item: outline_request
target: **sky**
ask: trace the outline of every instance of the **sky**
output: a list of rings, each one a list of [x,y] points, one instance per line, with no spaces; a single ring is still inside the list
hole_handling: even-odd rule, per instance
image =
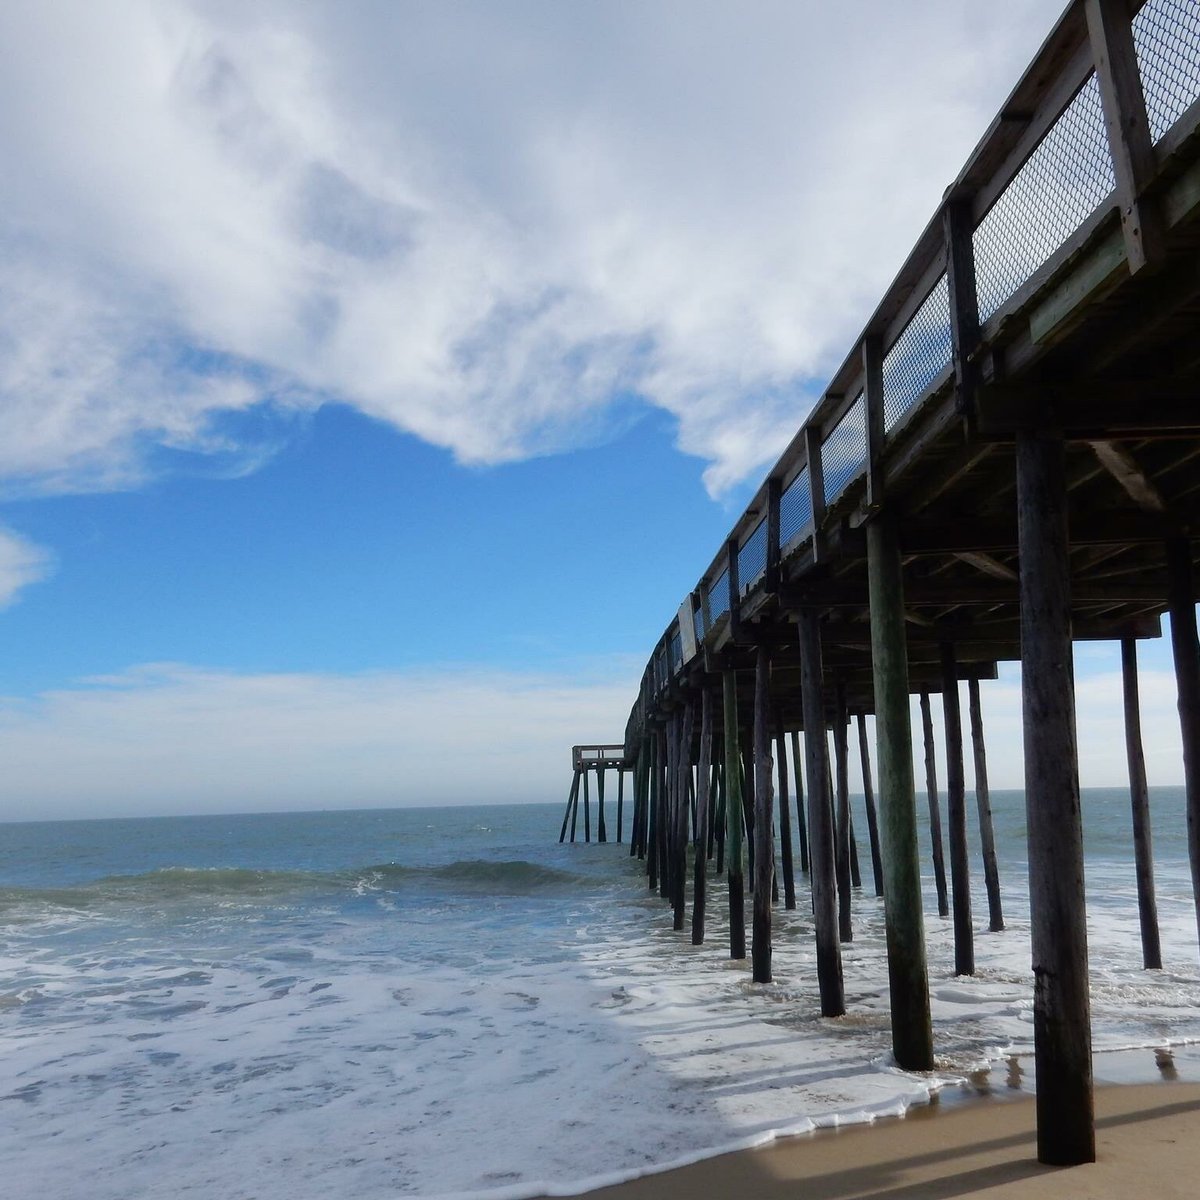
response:
[[[191,0],[50,1],[0,7],[0,623],[0,819],[565,799],[572,742],[620,740],[646,656],[762,476],[807,414],[966,157],[1059,14],[1058,0],[811,3],[443,3]],[[1080,647],[1080,738],[1084,784],[1123,784],[1117,664],[1110,648]],[[1161,646],[1144,648],[1143,699],[1152,784],[1181,779],[1169,659]],[[1019,786],[1019,686],[1013,669],[985,690],[997,786]]]

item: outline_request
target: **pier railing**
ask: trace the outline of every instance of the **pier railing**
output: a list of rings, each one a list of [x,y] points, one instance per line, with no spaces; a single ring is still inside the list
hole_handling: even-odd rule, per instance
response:
[[[628,753],[655,700],[699,654],[737,636],[740,621],[762,595],[778,588],[784,569],[794,578],[829,555],[828,542],[851,511],[870,511],[886,461],[902,456],[909,430],[931,401],[953,389],[956,415],[969,419],[985,353],[1004,346],[1007,323],[1019,312],[1028,316],[1034,340],[1052,338],[1065,315],[1049,286],[1082,251],[1100,249],[1105,270],[1085,281],[1095,294],[1138,266],[1137,193],[1129,188],[1130,170],[1115,166],[1084,3],[1069,6],[959,174],[826,389],[657,643],[646,669],[627,732]],[[1137,67],[1156,158],[1164,163],[1191,138],[1200,122],[1200,6],[1193,0],[1150,0],[1130,7]]]

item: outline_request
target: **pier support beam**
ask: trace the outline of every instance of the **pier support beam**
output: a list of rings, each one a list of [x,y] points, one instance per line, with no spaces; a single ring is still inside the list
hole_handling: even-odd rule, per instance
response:
[[[590,797],[589,784],[589,771],[585,764],[583,772],[584,825],[585,839],[585,843],[590,843],[591,837]]]
[[[605,781],[606,771],[604,766],[601,762],[597,767],[597,796],[598,818],[598,842],[607,844],[607,834],[604,804]]]
[[[966,824],[964,756],[960,700],[957,675],[957,664],[953,644],[946,642],[940,647],[947,768],[947,809],[951,863],[951,876],[956,975],[973,975],[975,970]]]
[[[795,910],[796,903],[792,833],[785,734],[782,723],[778,721],[775,738],[776,767],[778,784],[781,860],[784,888],[784,904],[786,910]]]
[[[872,661],[879,781],[879,808],[893,1049],[898,1066],[908,1070],[930,1070],[933,1066],[933,1048],[923,920],[910,718],[907,650],[901,562],[895,527],[885,516],[866,524]]]
[[[1197,640],[1196,605],[1190,540],[1185,537],[1170,539],[1167,545],[1172,645],[1178,692],[1178,707],[1181,729],[1184,764],[1188,846],[1198,926],[1200,926],[1200,647]]]
[[[675,757],[675,780],[676,804],[674,828],[672,899],[674,914],[674,929],[678,931],[684,929],[686,889],[688,829],[691,806],[689,793],[692,774],[691,752],[694,712],[692,701],[688,700],[677,725]]]
[[[577,767],[574,771],[559,839],[560,845],[565,840],[568,824],[577,802],[579,783],[579,771]]]
[[[929,694],[923,691],[920,695],[920,708],[922,719],[925,773],[928,799],[930,832],[938,909],[938,916],[949,917],[949,903],[945,870],[940,803],[938,793],[933,728]]]
[[[1095,1161],[1094,1117],[1082,831],[1073,688],[1065,451],[1061,437],[1026,429],[1018,432],[1016,449],[1023,713],[1034,1006],[1038,1158],[1051,1166]]]
[[[618,767],[617,775],[618,781],[617,814],[617,835],[616,840],[619,845],[623,839],[624,782],[625,780],[625,767]]]
[[[1136,640],[1126,637],[1121,644],[1126,747],[1129,773],[1139,916],[1144,969],[1160,969],[1162,964],[1154,879],[1151,828],[1147,782],[1141,732],[1137,671]]]
[[[968,680],[970,721],[975,775],[975,785],[982,855],[989,912],[989,932],[1003,931],[1004,925],[987,770],[986,749],[980,699],[980,686],[978,678]]]
[[[659,793],[661,789],[661,774],[659,756],[660,742],[657,729],[652,728],[648,740],[648,773],[646,793],[646,852],[648,887],[652,892],[658,889],[658,827]]]
[[[857,716],[857,727],[859,743],[860,762],[864,793],[864,801],[866,810],[875,894],[881,898],[884,894],[883,872],[878,829],[878,820],[874,792],[869,745],[865,714],[859,712]]]
[[[835,707],[833,737],[834,745],[836,793],[835,800],[835,818],[836,846],[835,861],[838,901],[838,924],[840,941],[844,944],[853,941],[851,886],[852,882],[851,857],[852,835],[849,801],[848,754],[848,722],[844,689],[839,683],[835,689]]]
[[[708,850],[711,839],[711,828],[714,804],[713,791],[710,780],[712,773],[712,689],[706,685],[701,686],[701,721],[698,774],[699,786],[704,791],[697,804],[697,845],[694,868],[694,893],[692,927],[692,945],[703,945],[705,930]]]
[[[769,702],[770,652],[766,645],[760,645],[756,652],[753,737],[755,784],[755,818],[754,822],[755,862],[753,893],[752,954],[752,978],[755,983],[769,983],[772,979],[771,911],[774,876],[772,759],[769,726]]]
[[[744,878],[742,833],[743,825],[740,752],[739,748],[736,673],[727,668],[722,674],[723,692],[725,783],[725,802],[727,825],[725,846],[729,901],[729,923],[730,955],[731,959],[744,959],[746,955],[744,915]]]
[[[812,610],[801,610],[799,614],[802,701],[807,753],[808,801],[811,870],[818,978],[822,1016],[842,1016],[845,1011],[844,990],[838,928],[832,813],[829,791],[829,772],[824,706],[822,658],[819,617]]]
[[[799,731],[793,730],[791,734],[792,762],[796,796],[797,838],[799,847],[802,873],[809,874],[809,845],[805,812],[805,794]]]

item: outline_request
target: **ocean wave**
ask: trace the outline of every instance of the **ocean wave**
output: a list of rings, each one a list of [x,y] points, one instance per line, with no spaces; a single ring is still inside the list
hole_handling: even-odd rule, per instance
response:
[[[462,860],[443,865],[412,866],[396,863],[376,864],[348,871],[326,872],[225,867],[204,868],[169,867],[136,874],[114,875],[64,888],[0,888],[0,916],[18,920],[43,910],[92,910],[112,905],[137,905],[200,902],[276,902],[294,898],[308,900],[323,894],[329,899],[418,888],[466,894],[519,895],[566,887],[577,881],[575,875],[526,861]]]

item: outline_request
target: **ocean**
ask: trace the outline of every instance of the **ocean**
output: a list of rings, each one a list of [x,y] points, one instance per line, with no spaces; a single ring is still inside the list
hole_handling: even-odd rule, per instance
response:
[[[1022,793],[993,795],[1007,931],[990,935],[977,852],[971,866],[978,974],[954,978],[951,921],[937,918],[931,876],[925,906],[938,1065],[930,1076],[900,1072],[890,1061],[881,905],[868,887],[855,899],[854,940],[843,949],[849,1015],[834,1022],[818,1018],[812,928],[806,905],[775,913],[775,983],[753,986],[747,964],[728,961],[721,884],[714,885],[707,945],[693,948],[621,844],[557,845],[561,807],[534,805],[8,824],[0,826],[0,1179],[12,1200],[122,1200],[163,1195],[258,1199],[562,1195],[776,1136],[901,1112],[913,1104],[1031,1085],[1032,1011]],[[1119,1052],[1167,1075],[1200,1037],[1200,962],[1186,853],[1181,789],[1152,789],[1164,970],[1141,970],[1128,797],[1123,789],[1084,792],[1096,1075],[1121,1077]]]

